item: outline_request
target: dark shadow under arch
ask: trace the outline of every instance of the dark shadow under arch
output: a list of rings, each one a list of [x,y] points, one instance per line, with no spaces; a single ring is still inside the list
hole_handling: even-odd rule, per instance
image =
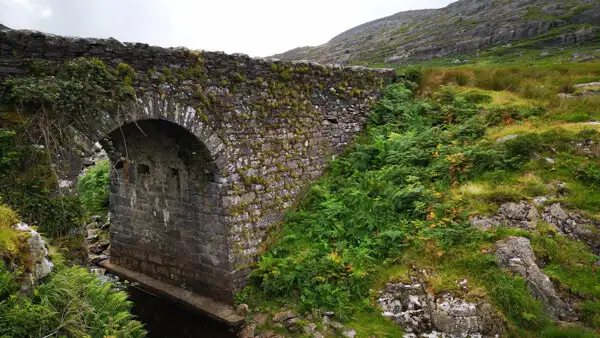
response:
[[[185,128],[169,121],[154,119],[128,123],[113,131],[103,140],[111,161],[110,187],[111,239],[111,262],[129,269],[218,298],[226,299],[232,294],[227,289],[226,277],[232,268],[228,258],[227,228],[222,221],[221,188],[219,182],[219,171],[206,145]]]

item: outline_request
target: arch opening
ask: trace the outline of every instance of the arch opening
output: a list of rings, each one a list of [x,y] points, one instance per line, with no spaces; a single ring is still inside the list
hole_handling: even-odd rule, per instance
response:
[[[128,123],[111,132],[104,141],[111,148],[108,152],[111,163],[110,176],[110,197],[109,210],[111,217],[111,263],[202,293],[225,299],[231,296],[225,287],[226,283],[218,277],[225,277],[229,269],[227,255],[226,227],[222,221],[220,205],[220,185],[216,183],[219,173],[207,147],[196,136],[180,125],[164,120],[142,120]]]

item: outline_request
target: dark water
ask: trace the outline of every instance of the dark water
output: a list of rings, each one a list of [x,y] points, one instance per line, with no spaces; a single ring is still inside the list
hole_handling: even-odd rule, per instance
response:
[[[164,300],[158,298],[148,293],[133,286],[129,286],[127,290],[134,305],[132,312],[144,323],[148,332],[148,337],[153,338],[184,338],[189,337],[200,338],[235,338],[236,334],[228,329],[225,325],[216,322],[205,316],[195,313]]]

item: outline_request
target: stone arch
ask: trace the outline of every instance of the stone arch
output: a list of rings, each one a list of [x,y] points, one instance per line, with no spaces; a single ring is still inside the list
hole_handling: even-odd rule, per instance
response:
[[[174,99],[164,98],[158,95],[153,96],[147,95],[137,99],[137,101],[126,107],[122,107],[121,111],[108,113],[103,117],[102,122],[97,125],[97,129],[91,131],[92,135],[91,139],[102,140],[103,146],[111,147],[105,142],[111,139],[106,137],[124,125],[142,120],[163,120],[178,125],[193,135],[201,142],[205,145],[211,157],[217,166],[219,171],[223,174],[229,159],[225,145],[221,138],[208,124],[198,117],[195,108],[182,104]],[[90,134],[89,130],[86,134]]]
[[[153,101],[120,121],[127,121],[117,126],[105,134],[102,143],[107,145],[111,165],[109,210],[111,214],[111,263],[200,293],[227,300],[232,296],[228,287],[227,276],[233,268],[229,261],[228,228],[224,221],[221,200],[226,190],[220,182],[222,166],[214,160],[225,157],[223,144],[214,132],[200,122],[192,121],[192,117],[180,115],[184,110],[166,101]]]

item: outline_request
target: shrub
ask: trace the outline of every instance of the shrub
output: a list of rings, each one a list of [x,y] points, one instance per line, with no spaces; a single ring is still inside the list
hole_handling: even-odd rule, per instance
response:
[[[478,68],[474,69],[475,77],[474,85],[483,89],[499,91],[506,90],[514,91],[518,90],[523,79],[523,74],[521,74],[519,69],[513,68]]]
[[[65,234],[71,229],[79,226],[82,222],[82,213],[81,204],[77,196],[55,196],[54,193],[57,180],[49,160],[50,154],[44,149],[30,145],[26,140],[21,138],[21,134],[14,130],[1,130],[0,135],[0,197],[2,202],[8,205],[19,214],[26,223],[38,226],[40,231],[50,236],[59,236]]]
[[[493,99],[492,97],[486,94],[480,93],[476,91],[470,91],[462,95],[465,99],[468,102],[476,104],[486,103],[490,103],[494,100]]]
[[[519,91],[520,95],[524,97],[529,99],[544,100],[548,100],[552,98],[555,94],[551,89],[546,87],[538,82],[534,81],[523,81],[520,86]]]
[[[86,212],[104,215],[106,214],[109,201],[109,161],[107,160],[97,162],[94,167],[88,168],[83,176],[79,177],[77,184],[77,191],[84,206]]]
[[[15,224],[18,222],[18,218],[15,212],[11,209],[4,205],[0,204],[0,229],[6,229]]]
[[[446,85],[449,84],[455,84],[460,86],[464,86],[469,85],[472,81],[475,75],[471,71],[464,69],[449,69],[443,73],[442,80],[442,84]]]

